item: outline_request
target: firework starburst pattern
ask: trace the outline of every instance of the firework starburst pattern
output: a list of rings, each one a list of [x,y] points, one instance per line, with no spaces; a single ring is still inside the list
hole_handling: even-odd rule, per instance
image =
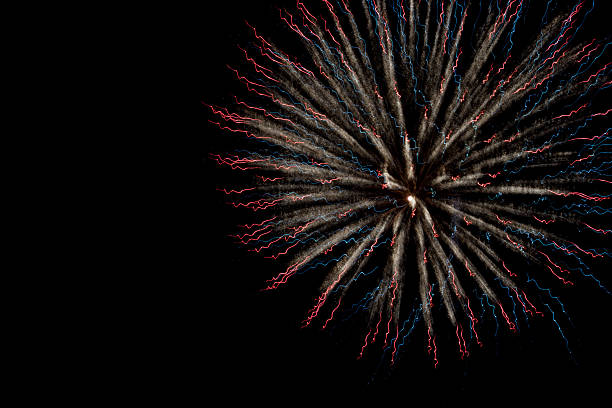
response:
[[[265,290],[279,290],[314,274],[322,285],[301,325],[323,327],[363,321],[364,330],[353,353],[357,359],[377,349],[387,363],[395,365],[409,339],[422,334],[424,347],[435,367],[439,364],[440,332],[451,332],[458,357],[463,358],[486,341],[485,328],[493,329],[496,335],[515,332],[534,319],[549,319],[561,342],[566,343],[562,320],[566,311],[557,289],[581,284],[608,292],[594,268],[609,265],[610,163],[609,135],[610,41],[582,34],[598,7],[593,0],[571,2],[507,0],[326,0],[297,2],[293,10],[277,9],[279,19],[303,49],[299,59],[283,50],[257,26],[246,23],[253,41],[237,48],[245,63],[228,67],[245,89],[243,97],[233,97],[232,107],[207,104],[211,122],[240,143],[238,150],[210,155],[219,166],[250,174],[250,183],[219,188],[230,205],[261,216],[258,222],[241,225],[233,238],[247,249],[286,267],[263,284]]]

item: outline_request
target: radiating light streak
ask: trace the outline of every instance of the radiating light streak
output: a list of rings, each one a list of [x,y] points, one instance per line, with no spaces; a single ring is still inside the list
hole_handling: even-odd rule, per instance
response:
[[[592,240],[610,233],[609,218],[610,153],[608,107],[602,107],[595,96],[611,84],[608,45],[597,37],[581,43],[577,34],[591,11],[584,1],[576,1],[567,15],[553,18],[549,0],[540,27],[526,27],[523,17],[531,11],[528,2],[513,0],[489,9],[476,2],[417,2],[366,0],[364,9],[353,12],[347,1],[322,0],[320,14],[310,2],[296,1],[296,11],[278,10],[278,19],[304,48],[306,58],[294,58],[274,45],[247,22],[255,40],[239,49],[251,74],[229,67],[248,94],[247,103],[234,97],[236,111],[206,103],[214,125],[250,147],[228,155],[211,154],[209,159],[232,170],[255,171],[253,186],[217,189],[235,200],[228,204],[239,209],[273,213],[262,222],[241,225],[242,232],[231,235],[248,250],[279,261],[292,256],[283,272],[268,280],[265,290],[274,290],[311,270],[330,269],[303,323],[304,327],[320,323],[325,329],[348,308],[368,311],[370,317],[357,358],[379,337],[393,365],[407,336],[421,319],[427,335],[426,348],[436,368],[439,364],[433,320],[447,321],[454,331],[461,359],[468,356],[472,337],[482,346],[475,324],[488,317],[502,317],[511,331],[518,331],[520,307],[525,317],[543,316],[541,304],[547,305],[562,336],[566,339],[546,299],[562,302],[529,276],[528,272],[553,285],[574,285],[566,278],[574,271],[593,278],[605,290],[600,281],[587,273],[589,261],[608,262],[612,251],[581,242],[586,230]],[[347,292],[356,291],[369,279],[379,284],[350,308],[343,304]],[[413,279],[417,282],[416,303],[406,303]],[[411,310],[412,327],[404,334],[408,319],[401,324],[404,309]],[[478,320],[469,301],[475,293],[481,308]],[[367,263],[382,266],[362,280]],[[475,27],[464,27],[467,16],[477,16]],[[526,293],[528,283],[535,284],[535,295]],[[505,289],[500,292],[490,286],[491,279]]]

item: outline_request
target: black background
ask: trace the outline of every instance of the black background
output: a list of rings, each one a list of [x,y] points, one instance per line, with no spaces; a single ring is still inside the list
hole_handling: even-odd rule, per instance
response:
[[[225,64],[241,66],[241,52],[235,45],[245,46],[251,37],[244,20],[254,25],[268,38],[292,35],[281,23],[274,4],[293,9],[294,2],[230,1],[210,3],[189,10],[188,56],[192,74],[187,84],[193,96],[194,134],[200,144],[201,174],[201,229],[197,239],[204,241],[197,251],[198,265],[190,292],[197,296],[191,324],[197,327],[195,337],[202,340],[201,350],[202,363],[194,368],[195,386],[218,390],[236,390],[255,400],[291,393],[293,398],[324,395],[351,396],[367,393],[382,398],[390,397],[406,403],[466,402],[482,406],[488,401],[523,405],[529,402],[560,402],[571,396],[580,397],[583,404],[595,401],[610,385],[609,371],[612,361],[610,326],[611,298],[585,279],[571,289],[561,288],[555,291],[563,300],[574,326],[565,323],[562,327],[569,340],[574,359],[570,357],[549,313],[529,328],[523,327],[519,336],[503,330],[497,338],[489,338],[482,350],[473,350],[471,357],[463,361],[458,358],[453,338],[439,347],[440,366],[433,370],[431,359],[425,354],[422,326],[413,334],[412,342],[397,368],[372,380],[371,366],[357,360],[361,338],[350,341],[313,328],[300,330],[300,323],[313,303],[315,283],[296,279],[277,291],[261,292],[266,280],[282,271],[282,263],[255,256],[236,245],[228,235],[236,232],[235,225],[250,221],[250,215],[225,205],[226,197],[215,189],[230,186],[235,177],[217,166],[209,157],[209,153],[221,153],[236,147],[236,137],[207,123],[212,117],[201,102],[230,107],[233,95],[245,95],[245,91]],[[611,273],[603,266],[596,273],[600,276]],[[596,18],[591,24],[602,30]]]

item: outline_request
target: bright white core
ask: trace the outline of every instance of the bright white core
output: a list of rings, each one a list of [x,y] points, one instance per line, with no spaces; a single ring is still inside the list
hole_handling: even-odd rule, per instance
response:
[[[414,209],[416,203],[415,199],[412,195],[408,195],[407,200],[412,208]]]

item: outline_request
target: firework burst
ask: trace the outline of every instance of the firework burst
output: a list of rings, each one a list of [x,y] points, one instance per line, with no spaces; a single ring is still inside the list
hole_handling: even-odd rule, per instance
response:
[[[565,340],[565,336],[555,317],[566,312],[561,301],[550,289],[587,280],[607,291],[590,270],[592,263],[607,263],[610,256],[603,243],[609,232],[610,170],[607,96],[611,85],[608,42],[600,38],[585,38],[579,31],[596,9],[593,1],[583,0],[563,8],[551,0],[538,6],[525,1],[367,0],[356,2],[323,0],[319,2],[297,2],[294,11],[278,10],[279,18],[302,44],[309,58],[297,60],[248,23],[254,41],[238,50],[244,57],[244,67],[228,67],[249,92],[247,98],[234,97],[233,109],[208,104],[213,124],[244,139],[243,147],[229,154],[210,155],[219,165],[252,174],[250,184],[221,189],[230,205],[264,214],[260,221],[243,226],[234,238],[249,250],[288,265],[284,271],[266,282],[265,290],[276,290],[301,275],[325,272],[319,294],[302,325],[327,327],[335,321],[362,314],[368,322],[355,355],[360,359],[373,343],[379,343],[393,365],[410,334],[422,326],[427,350],[438,365],[436,330],[442,319],[450,323],[460,357],[465,357],[472,346],[482,345],[481,325],[488,319],[516,332],[520,322],[548,314]]]

